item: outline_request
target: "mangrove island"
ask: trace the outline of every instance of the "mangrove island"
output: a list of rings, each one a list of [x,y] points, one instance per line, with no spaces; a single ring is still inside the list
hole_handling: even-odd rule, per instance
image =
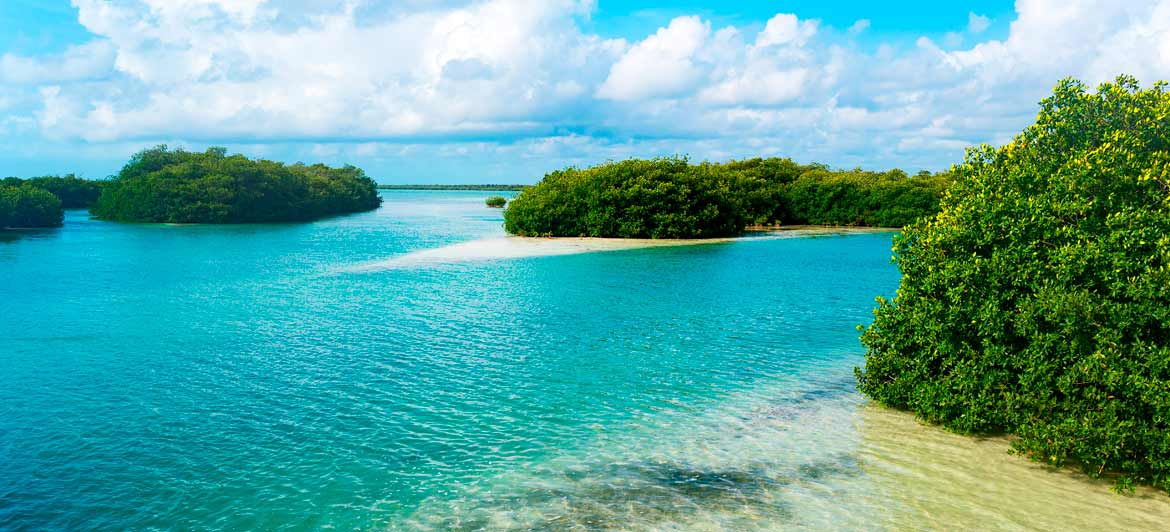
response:
[[[373,210],[382,204],[374,182],[359,168],[350,165],[334,168],[321,164],[306,165],[301,163],[289,165],[278,162],[227,154],[226,149],[215,147],[202,152],[193,152],[159,146],[138,153],[105,185],[91,211],[96,218],[126,222],[207,223],[216,224],[235,223],[296,222],[311,221],[330,216]]]
[[[514,235],[637,238],[709,238],[739,235],[749,226],[780,225],[814,225],[900,227],[937,212],[939,201],[950,181],[949,174],[924,172],[911,176],[902,171],[833,170],[822,164],[801,165],[788,158],[760,158],[722,163],[691,164],[684,156],[646,160],[636,159],[612,162],[584,169],[570,168],[549,173],[536,185],[526,189],[510,202],[505,214],[505,229]]]

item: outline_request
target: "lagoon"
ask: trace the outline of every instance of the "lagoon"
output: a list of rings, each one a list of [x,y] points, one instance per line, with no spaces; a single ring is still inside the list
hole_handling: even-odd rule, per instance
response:
[[[1155,530],[1170,519],[1170,500],[1163,494],[1113,495],[1107,486],[1006,455],[1006,439],[962,439],[869,404],[856,393],[852,367],[864,363],[855,325],[870,322],[874,295],[891,295],[898,282],[887,233],[746,239],[719,243],[577,253],[484,253],[482,242],[503,237],[501,211],[483,207],[483,191],[382,191],[386,203],[376,211],[302,224],[219,226],[108,223],[69,210],[63,229],[5,235],[0,245],[0,529],[425,530],[709,530],[970,528]],[[459,256],[433,250],[480,250]]]

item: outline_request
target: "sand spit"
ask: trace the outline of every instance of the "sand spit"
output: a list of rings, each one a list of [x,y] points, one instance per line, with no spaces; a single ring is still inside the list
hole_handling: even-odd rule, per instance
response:
[[[889,231],[881,229],[803,226],[793,226],[750,231],[746,236],[722,238],[698,239],[632,239],[576,237],[541,238],[509,236],[489,238],[459,243],[441,247],[416,251],[385,259],[362,263],[342,268],[343,272],[363,272],[511,259],[579,254],[649,248],[721,244],[735,242]]]

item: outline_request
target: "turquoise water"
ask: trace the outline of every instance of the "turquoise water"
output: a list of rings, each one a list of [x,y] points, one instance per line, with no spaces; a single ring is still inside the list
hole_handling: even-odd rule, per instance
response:
[[[863,361],[855,325],[869,321],[874,295],[892,293],[899,275],[889,261],[890,233],[790,239],[474,262],[352,273],[346,267],[459,242],[502,235],[500,211],[483,207],[484,192],[388,192],[381,210],[303,225],[191,226],[114,224],[90,220],[84,212],[68,212],[64,229],[6,235],[0,251],[0,529],[58,530],[191,529],[633,529],[711,524],[735,529],[871,522],[872,515],[839,507],[842,498],[865,490],[852,368]]]

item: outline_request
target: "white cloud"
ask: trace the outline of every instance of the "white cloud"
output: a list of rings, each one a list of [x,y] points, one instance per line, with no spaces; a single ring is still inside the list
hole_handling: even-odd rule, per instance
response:
[[[634,100],[677,95],[694,87],[705,74],[705,68],[697,64],[694,56],[706,45],[711,33],[709,24],[703,22],[696,16],[674,18],[666,27],[632,47],[615,63],[598,91],[599,98],[618,100]]]
[[[62,87],[58,99],[74,99],[78,115],[53,123],[55,133],[95,140],[165,135],[180,131],[195,137],[406,137],[424,135],[466,135],[548,129],[549,118],[572,113],[572,106],[585,96],[580,85],[596,85],[623,47],[622,43],[581,33],[574,19],[583,5],[573,1],[500,0],[389,15],[372,23],[355,15],[355,2],[322,11],[293,27],[279,27],[280,7],[261,0],[74,0],[84,26],[116,47],[115,81],[96,87]],[[99,128],[92,127],[101,114],[117,118]]]
[[[991,19],[985,16],[979,15],[973,12],[969,12],[967,31],[973,34],[978,34],[984,32],[991,25]]]
[[[859,19],[850,26],[847,31],[848,34],[853,36],[858,35],[866,31],[871,25],[871,21],[868,19]]]
[[[756,47],[779,45],[803,46],[816,32],[818,23],[814,21],[800,21],[794,14],[777,14],[767,22],[765,29],[757,36]]]
[[[0,56],[0,81],[7,83],[22,84],[54,83],[85,80],[107,75],[113,65],[115,48],[108,41],[96,40],[82,45],[70,46],[62,53],[49,56],[29,57],[6,53]]]
[[[869,29],[868,19],[839,30],[790,14],[777,14],[760,26],[718,27],[698,16],[679,17],[632,43],[582,31],[595,5],[587,0],[413,0],[392,4],[354,0],[72,0],[94,41],[49,56],[0,55],[0,100],[11,132],[17,123],[26,136],[35,125],[43,138],[124,146],[160,140],[270,144],[303,157],[358,157],[376,161],[419,156],[479,158],[498,164],[537,165],[535,161],[587,163],[609,157],[689,153],[699,158],[776,154],[843,165],[941,167],[962,157],[962,145],[1006,140],[1034,117],[1036,104],[1058,79],[1072,75],[1093,84],[1129,72],[1147,83],[1170,76],[1170,0],[1017,0],[1017,14],[1003,40],[979,40],[992,21],[975,13],[937,43],[924,35],[912,47],[888,41],[867,52],[849,38]]]

